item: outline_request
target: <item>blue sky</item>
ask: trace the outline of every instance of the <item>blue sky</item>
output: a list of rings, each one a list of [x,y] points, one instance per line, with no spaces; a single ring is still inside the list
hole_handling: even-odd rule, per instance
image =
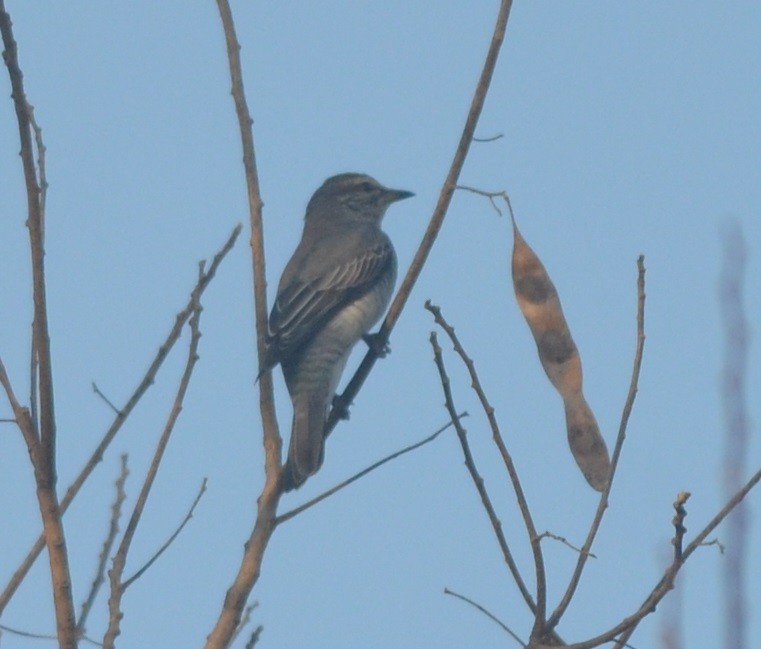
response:
[[[611,446],[627,391],[634,346],[636,257],[644,253],[647,270],[647,342],[640,388],[609,509],[580,590],[559,631],[569,642],[597,633],[631,613],[655,584],[669,555],[673,499],[680,490],[689,490],[688,539],[720,508],[723,429],[720,391],[723,345],[718,288],[722,225],[731,217],[741,224],[749,253],[745,297],[750,322],[761,316],[758,282],[761,245],[761,8],[755,3],[601,3],[516,2],[477,135],[505,137],[472,147],[461,183],[510,193],[521,231],[551,272],[584,363],[585,393]],[[139,380],[195,282],[197,260],[210,257],[248,210],[221,26],[214,2],[34,3],[9,1],[27,89],[48,148],[47,269],[62,488],[70,483],[110,422],[110,411],[91,392],[92,380],[117,404],[123,403]],[[360,170],[417,196],[391,208],[384,223],[404,269],[419,243],[455,148],[492,29],[497,2],[376,2],[234,3],[263,196],[270,299],[298,237],[307,199],[327,175]],[[445,586],[478,600],[526,639],[531,623],[503,562],[466,470],[453,432],[395,462],[276,530],[255,593],[263,647],[410,647],[512,646],[501,630],[475,611],[442,593]],[[457,193],[431,257],[391,338],[392,354],[377,365],[346,421],[330,437],[322,471],[280,506],[289,509],[394,450],[427,435],[448,420],[427,336],[434,326],[422,303],[428,298],[440,305],[478,367],[535,513],[537,526],[581,544],[597,501],[567,452],[561,403],[541,370],[530,333],[515,303],[509,278],[510,226],[483,198]],[[125,596],[121,647],[199,646],[211,628],[251,527],[262,471],[249,255],[243,235],[205,296],[199,364],[129,559],[137,569],[176,527],[205,475],[209,487],[190,524],[172,548]],[[65,518],[77,603],[86,593],[105,530],[120,452],[130,453],[129,498],[133,501],[167,414],[186,352],[180,345]],[[0,106],[0,353],[19,394],[25,393],[31,308],[24,191],[7,74]],[[7,424],[0,427],[0,581],[6,581],[40,529],[31,474],[21,436]],[[444,344],[457,405],[472,414],[466,422],[474,452],[518,559],[530,576],[530,556],[508,483],[464,369]],[[694,555],[680,581],[686,646],[720,646],[722,556],[711,546]],[[5,612],[2,623],[40,633],[55,629],[43,559]],[[748,404],[752,428],[747,473],[757,470],[761,453],[757,430],[761,353],[754,337],[749,357]],[[761,554],[751,549],[747,569],[750,639],[761,638]],[[551,601],[561,593],[576,556],[562,545],[546,544]],[[638,647],[657,647],[665,607],[643,624],[631,642]],[[760,547],[759,494],[749,498],[749,548]],[[276,372],[280,432],[287,436],[291,405]],[[102,599],[88,632],[99,638],[105,618]],[[4,634],[4,648],[34,644]]]

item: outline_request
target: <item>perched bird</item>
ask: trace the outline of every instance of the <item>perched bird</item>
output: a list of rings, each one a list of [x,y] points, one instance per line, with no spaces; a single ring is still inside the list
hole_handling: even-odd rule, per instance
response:
[[[263,370],[271,369],[280,362],[293,407],[293,418],[289,450],[281,480],[282,490],[288,491],[298,487],[321,466],[323,456],[324,426],[341,375],[351,350],[379,319],[388,305],[396,279],[397,265],[393,244],[379,226],[390,203],[414,196],[411,192],[386,188],[365,174],[347,173],[328,178],[312,197],[307,206],[301,240],[282,274],[269,320],[266,357]]]

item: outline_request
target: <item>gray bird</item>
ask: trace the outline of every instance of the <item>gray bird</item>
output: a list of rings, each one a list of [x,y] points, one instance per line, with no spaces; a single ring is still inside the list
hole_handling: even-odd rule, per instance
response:
[[[397,265],[395,252],[391,242],[379,225],[390,203],[413,196],[411,192],[386,188],[365,174],[346,173],[328,178],[312,197],[307,206],[302,238],[282,275],[269,320],[265,371],[280,363],[293,406],[293,420],[288,457],[283,469],[281,487],[285,492],[296,488],[319,469],[323,460],[324,426],[341,375],[351,350],[379,319],[388,305],[396,279]]]

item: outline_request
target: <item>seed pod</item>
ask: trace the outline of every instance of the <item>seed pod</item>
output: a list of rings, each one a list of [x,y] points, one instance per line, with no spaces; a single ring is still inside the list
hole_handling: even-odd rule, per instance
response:
[[[610,462],[607,449],[592,411],[583,396],[581,359],[568,327],[556,289],[539,258],[525,241],[513,219],[514,243],[512,261],[513,284],[518,304],[529,326],[536,343],[540,361],[552,385],[557,389],[564,401],[568,441],[575,460],[588,482],[594,489],[601,491],[606,487],[610,473]]]

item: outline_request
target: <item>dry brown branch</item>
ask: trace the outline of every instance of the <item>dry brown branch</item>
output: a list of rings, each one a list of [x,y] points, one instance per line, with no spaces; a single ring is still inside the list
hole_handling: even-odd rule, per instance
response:
[[[103,640],[103,646],[107,649],[113,648],[115,639],[120,634],[120,621],[123,615],[120,609],[122,596],[128,584],[122,580],[128,553],[164,454],[168,443],[182,409],[184,400],[198,358],[198,347],[201,336],[199,327],[202,308],[199,294],[195,293],[192,298],[193,312],[189,320],[189,326],[191,333],[186,364],[178,386],[174,401],[150,465],[123,536],[113,560],[113,565],[109,573],[111,590],[108,605],[110,615],[108,627]],[[204,262],[199,262],[199,279],[204,276]]]
[[[495,199],[497,198],[501,198],[506,202],[510,212],[511,217],[513,217],[512,209],[508,194],[504,191],[488,191],[464,185],[457,185],[456,189],[482,196],[487,198],[495,211],[501,216],[503,215],[502,211],[499,207]]]
[[[134,582],[141,577],[170,546],[179,535],[193,516],[195,509],[206,491],[207,479],[204,478],[197,494],[187,513],[179,525],[166,541],[141,568],[123,582],[122,587],[125,590]]]
[[[68,488],[60,504],[61,514],[65,512],[95,468],[102,460],[106,450],[126,420],[150,386],[154,383],[157,374],[171,350],[181,335],[182,329],[192,314],[195,295],[202,296],[209,284],[215,276],[219,266],[234,245],[241,230],[241,226],[237,224],[225,243],[215,255],[208,267],[208,271],[200,278],[193,290],[187,305],[177,315],[173,326],[163,342],[138,385],[121,410],[117,410],[117,415],[78,475]],[[0,595],[0,616],[39,555],[45,545],[45,537],[41,534],[13,575]],[[22,417],[29,417],[27,409]]]
[[[704,541],[701,545],[705,547],[710,546],[716,546],[721,554],[725,553],[726,549],[725,545],[720,542],[718,538],[715,538],[710,541]]]
[[[383,349],[419,276],[441,228],[476,129],[503,41],[513,0],[502,0],[482,71],[478,81],[463,130],[449,170],[441,190],[434,211],[420,245],[393,301],[377,335],[377,345],[370,347],[357,370],[340,396],[339,403],[348,404],[353,402],[378,358],[378,349]],[[341,418],[341,410],[333,408],[326,423],[325,436],[329,435]]]
[[[435,321],[445,332],[452,342],[455,352],[459,355],[466,367],[470,376],[472,388],[478,397],[489,422],[493,439],[500,453],[511,481],[531,546],[535,569],[537,596],[535,613],[536,625],[532,637],[540,637],[544,635],[542,631],[546,613],[546,576],[540,541],[516,468],[504,442],[493,408],[487,398],[475,368],[475,364],[463,347],[453,328],[443,316],[439,307],[427,300],[424,307],[433,314]]]
[[[32,268],[32,288],[34,308],[31,357],[37,360],[37,380],[39,384],[39,420],[38,439],[28,448],[34,469],[37,497],[43,525],[43,531],[48,551],[58,638],[61,649],[74,649],[77,645],[74,607],[71,589],[69,565],[64,532],[56,489],[56,459],[55,450],[56,434],[51,355],[47,311],[44,258],[44,230],[41,199],[41,190],[33,157],[32,130],[29,104],[24,91],[23,76],[18,60],[17,46],[13,35],[11,18],[5,9],[4,1],[0,0],[0,29],[4,45],[3,58],[9,74],[21,145],[21,158],[27,194],[27,226],[29,233]],[[24,437],[29,441],[32,430]]]
[[[602,494],[587,537],[579,555],[574,571],[564,594],[558,605],[547,621],[547,629],[554,629],[557,625],[568,606],[575,592],[605,511],[608,505],[608,501],[621,451],[625,439],[628,422],[637,392],[639,377],[643,356],[645,337],[645,277],[644,256],[640,256],[637,261],[638,274],[637,281],[637,313],[636,317],[637,327],[634,359],[631,380],[620,423],[616,442],[611,459],[610,479]]]
[[[120,415],[121,413],[117,407],[112,403],[100,389],[94,381],[90,383],[94,393],[103,400],[116,415]]]
[[[115,483],[116,493],[111,509],[111,515],[109,523],[109,529],[100,554],[96,571],[89,593],[82,605],[76,628],[78,637],[80,637],[85,633],[87,619],[91,610],[100,588],[104,582],[107,564],[119,528],[118,524],[121,516],[122,506],[126,498],[125,487],[126,480],[129,473],[127,462],[128,455],[122,453],[120,473]]]
[[[258,499],[257,516],[250,536],[244,547],[244,553],[240,566],[232,584],[227,591],[219,617],[206,642],[206,649],[222,649],[228,646],[231,638],[240,621],[245,604],[259,575],[264,553],[275,527],[274,521],[280,496],[281,450],[282,443],[276,419],[271,372],[264,372],[259,381],[259,400],[265,458],[265,483]],[[250,219],[257,348],[260,368],[264,365],[267,316],[265,260],[262,221],[262,205],[256,167],[251,117],[246,102],[240,58],[240,48],[228,0],[216,0],[224,32],[233,96],[241,137]]]
[[[387,456],[324,492],[316,497],[297,507],[283,514],[276,517],[275,524],[278,525],[287,521],[332,495],[371,472],[390,461],[419,448],[431,442],[435,439],[444,431],[454,424],[450,421],[427,437],[417,442]],[[468,416],[467,412],[464,411],[457,415],[458,420]]]
[[[429,340],[433,350],[435,362],[439,375],[445,399],[445,406],[455,427],[463,452],[466,466],[480,497],[493,529],[505,561],[518,588],[532,613],[536,616],[537,610],[536,603],[528,590],[512,555],[502,529],[502,525],[496,514],[485,486],[483,478],[479,474],[472,456],[467,438],[467,433],[457,417],[456,410],[451,392],[450,381],[444,365],[442,354],[435,332],[431,332]]]
[[[565,537],[546,531],[539,535],[539,539],[548,538],[557,541],[578,553],[582,553],[582,549],[570,543]],[[589,553],[589,557],[595,559],[598,557],[593,553]]]
[[[519,636],[512,631],[507,625],[484,607],[471,599],[447,588],[444,589],[444,594],[453,596],[471,605],[497,624],[513,638],[517,643],[523,647],[527,647],[526,643],[521,640]]]

